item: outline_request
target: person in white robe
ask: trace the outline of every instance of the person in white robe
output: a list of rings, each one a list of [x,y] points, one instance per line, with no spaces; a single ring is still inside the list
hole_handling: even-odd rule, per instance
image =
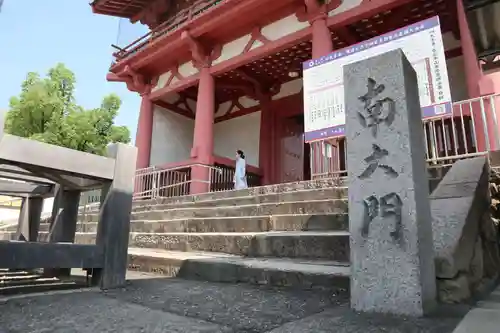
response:
[[[236,165],[234,177],[233,181],[234,183],[234,188],[235,190],[244,189],[248,188],[246,174],[246,165],[245,156],[242,150],[237,150],[236,159]]]

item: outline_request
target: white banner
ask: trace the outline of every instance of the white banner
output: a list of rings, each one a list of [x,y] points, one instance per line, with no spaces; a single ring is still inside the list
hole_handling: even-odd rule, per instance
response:
[[[343,66],[355,62],[401,48],[417,73],[421,108],[424,118],[443,116],[452,113],[451,96],[448,78],[445,55],[439,20],[437,16],[349,47],[334,52],[321,58],[308,61],[303,63],[304,109],[305,141],[308,142],[345,135],[344,90],[343,81]]]

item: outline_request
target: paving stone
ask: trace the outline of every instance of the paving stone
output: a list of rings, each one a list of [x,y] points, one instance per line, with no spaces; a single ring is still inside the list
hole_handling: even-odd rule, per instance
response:
[[[229,328],[201,320],[152,309],[142,305],[124,302],[106,296],[98,292],[86,292],[76,294],[65,294],[47,295],[29,298],[8,300],[4,303],[0,312],[0,327],[7,332],[29,332],[76,333],[146,332],[199,333],[234,332]]]

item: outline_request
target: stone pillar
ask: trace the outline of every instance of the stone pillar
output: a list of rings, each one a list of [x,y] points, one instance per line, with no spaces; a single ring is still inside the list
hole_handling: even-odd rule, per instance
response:
[[[153,126],[153,118],[154,110],[152,101],[149,98],[149,94],[142,94],[142,100],[141,104],[139,117],[138,121],[135,145],[138,149],[138,153],[136,167],[138,169],[146,168],[150,166],[151,145]]]
[[[209,165],[213,165],[213,157],[214,139],[213,135],[215,108],[215,92],[214,79],[211,74],[209,66],[203,66],[200,71],[198,89],[194,130],[193,147],[191,152],[191,156],[198,164]],[[191,194],[196,194],[208,192],[210,188],[210,168],[197,165],[192,167],[191,180]]]
[[[311,20],[312,32],[312,57],[313,59],[321,57],[327,55],[333,51],[333,45],[331,33],[327,25],[327,14],[322,14],[317,16]]]
[[[69,243],[74,243],[75,239],[77,225],[79,204],[81,192],[80,190],[73,190],[65,189],[61,186],[57,186],[54,198],[49,236],[49,242],[54,243],[62,242]],[[53,269],[45,269],[44,274],[48,276],[56,276],[60,277],[65,276],[70,276],[71,270],[70,268],[57,268]]]
[[[122,144],[115,144],[108,147],[108,152],[107,156],[115,159],[115,167],[113,181],[105,186],[102,191],[102,198],[100,210],[96,242],[96,245],[102,249],[104,260],[104,264],[102,269],[94,269],[92,275],[92,283],[99,284],[102,289],[109,289],[124,286],[126,281],[127,259],[127,253],[129,240],[130,224],[130,216],[132,208],[132,200],[134,187],[135,161],[137,157],[137,150],[133,147]]]
[[[22,199],[22,202],[19,215],[16,237],[17,240],[33,242],[37,241],[41,217],[43,206],[43,197],[26,197]]]
[[[345,66],[344,71],[347,153],[349,197],[349,219],[351,239],[351,307],[358,311],[377,312],[416,316],[421,316],[434,308],[436,293],[433,243],[427,171],[425,160],[424,137],[416,74],[401,50],[396,50]]]

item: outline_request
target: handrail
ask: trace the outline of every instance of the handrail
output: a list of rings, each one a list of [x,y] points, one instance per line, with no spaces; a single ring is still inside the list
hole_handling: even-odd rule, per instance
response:
[[[146,45],[163,36],[179,28],[183,25],[191,21],[201,14],[225,0],[199,0],[188,8],[182,10],[162,23],[160,25],[121,49],[120,51],[112,53],[117,62],[140,50]]]

